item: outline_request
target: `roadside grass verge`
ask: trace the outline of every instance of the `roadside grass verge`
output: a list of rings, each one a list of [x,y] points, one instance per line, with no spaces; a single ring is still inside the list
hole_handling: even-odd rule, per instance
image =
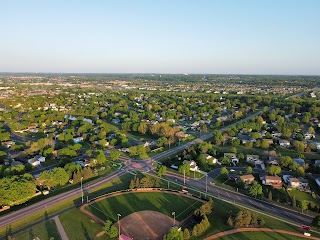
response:
[[[57,240],[61,239],[54,220],[50,219],[49,219],[23,231],[19,233],[12,236],[13,239],[18,240],[35,240],[33,239],[49,240],[53,237],[56,240]]]
[[[240,233],[236,233],[229,235],[227,235],[223,237],[217,238],[217,240],[237,240],[241,239],[246,240],[255,240],[259,239],[268,240],[290,240],[301,240],[306,238],[296,236],[288,235],[280,233],[268,232],[242,232]]]

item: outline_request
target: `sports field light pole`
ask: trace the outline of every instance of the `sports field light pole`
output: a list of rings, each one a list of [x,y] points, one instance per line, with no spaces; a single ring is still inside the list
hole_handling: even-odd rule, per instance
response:
[[[174,227],[175,225],[175,212],[172,212],[172,214],[174,217]]]
[[[120,226],[119,217],[121,217],[121,214],[117,214],[118,218],[118,226],[119,236],[119,240],[120,238]]]
[[[81,185],[82,199],[82,204],[84,201],[84,197],[82,183],[83,177],[81,177]]]

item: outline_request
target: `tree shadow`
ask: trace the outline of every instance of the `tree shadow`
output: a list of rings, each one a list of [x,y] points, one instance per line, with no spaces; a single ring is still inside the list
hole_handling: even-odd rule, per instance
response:
[[[51,239],[49,238],[54,237],[56,239],[57,236],[54,234],[56,226],[54,220],[50,219],[49,215],[48,214],[46,210],[44,214],[45,222],[45,228],[48,235],[48,239]],[[57,239],[59,239],[58,237]]]
[[[35,239],[35,237],[36,237],[32,227],[31,227],[28,232],[29,238],[31,239]]]
[[[12,233],[12,230],[11,225],[10,225],[6,227],[6,239],[9,235],[10,237]]]
[[[87,230],[82,222],[81,221],[81,226],[83,230],[83,233],[85,237],[85,239],[91,239]]]

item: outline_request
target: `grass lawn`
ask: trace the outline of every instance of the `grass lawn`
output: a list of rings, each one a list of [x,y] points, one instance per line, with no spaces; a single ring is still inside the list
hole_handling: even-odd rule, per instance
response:
[[[312,202],[316,204],[320,204],[319,199],[317,198],[313,198],[311,194],[310,193],[302,192],[296,189],[291,189],[293,190],[288,191],[290,196],[295,196],[296,200],[299,201],[306,200],[310,202]]]
[[[190,238],[193,239],[202,239],[216,233],[232,229],[234,229],[226,224],[228,217],[231,215],[229,214],[236,215],[241,209],[242,211],[247,210],[240,207],[222,201],[214,198],[214,210],[208,217],[211,224],[211,227],[201,235],[196,238]],[[262,214],[257,214],[264,219],[265,223],[263,227],[268,228],[280,229],[301,233],[301,231],[298,227],[288,224],[276,219],[266,216]],[[262,237],[260,238],[247,238],[249,239],[265,239]],[[287,239],[293,239],[289,235]],[[243,238],[229,238],[231,239],[241,239]],[[277,237],[273,239],[278,239]],[[250,212],[253,213],[253,211]]]
[[[57,240],[61,239],[59,234],[55,223],[54,220],[50,219],[38,224],[12,236],[14,240],[32,240],[38,238],[42,240],[48,240],[52,237],[56,240]]]
[[[201,202],[185,197],[180,196],[167,193],[131,193],[106,199],[96,203],[95,203],[85,208],[100,218],[103,219],[113,218],[113,220],[117,218],[117,213],[119,213],[124,217],[134,212],[146,210],[151,210],[161,212],[166,215],[172,217],[172,212],[176,212],[176,219],[179,221],[183,220],[202,204]]]
[[[233,234],[218,238],[218,240],[239,240],[237,239],[246,240],[255,240],[259,239],[268,240],[300,240],[305,239],[305,238],[289,235],[281,234],[283,233],[264,232],[244,232],[240,233],[237,233]]]
[[[89,218],[89,217],[82,213],[77,209],[72,209],[65,212],[59,216],[60,221],[67,235],[70,240],[89,239],[95,239],[95,237],[98,233],[102,231],[102,229],[101,225],[96,222],[95,222]],[[100,238],[98,239],[102,239],[104,238]]]

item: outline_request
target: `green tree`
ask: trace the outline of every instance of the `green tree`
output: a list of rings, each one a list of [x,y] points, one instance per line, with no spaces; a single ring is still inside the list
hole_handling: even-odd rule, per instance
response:
[[[269,148],[269,143],[267,139],[263,139],[265,140],[262,140],[261,144],[261,148],[265,149]]]
[[[222,167],[220,171],[220,174],[227,177],[229,173],[229,172],[226,167]]]
[[[59,168],[54,168],[52,172],[53,176],[54,182],[53,181],[54,186],[60,185],[61,186],[65,185],[68,181],[69,180],[69,176],[67,172],[62,168],[58,167]]]
[[[279,175],[281,172],[281,167],[273,165],[271,165],[271,166],[267,168],[267,172],[272,175]]]
[[[270,190],[268,196],[268,198],[271,202],[273,200],[272,191]]]
[[[119,151],[115,150],[113,151],[111,151],[110,154],[110,160],[114,161],[119,159],[120,153]]]
[[[163,176],[167,171],[167,170],[166,166],[162,165],[158,168],[158,172],[157,173],[159,177]]]
[[[295,195],[293,195],[292,200],[292,207],[296,207],[296,199]]]
[[[184,174],[184,172],[187,176],[190,172],[190,164],[184,163],[186,164],[180,165],[180,166],[178,170],[180,173]]]
[[[188,229],[189,228],[185,228],[183,232],[183,239],[186,240],[190,239],[190,233]]]
[[[253,172],[251,165],[250,167],[249,165],[246,169],[247,173],[250,174]]]
[[[312,221],[312,226],[319,228],[320,228],[320,215],[319,215],[315,217],[314,217]]]
[[[306,200],[302,200],[300,204],[300,207],[302,210],[303,211],[308,209],[308,201]]]
[[[249,194],[256,197],[257,196],[263,195],[262,194],[262,187],[259,183],[258,184],[255,180],[252,185],[249,189]]]
[[[50,190],[54,185],[54,177],[52,172],[46,170],[42,172],[41,172],[38,179],[38,185],[41,186],[45,186]]]
[[[174,227],[169,229],[168,233],[163,237],[163,240],[181,240],[185,239],[183,237],[183,232],[179,230],[180,229],[176,226]]]

